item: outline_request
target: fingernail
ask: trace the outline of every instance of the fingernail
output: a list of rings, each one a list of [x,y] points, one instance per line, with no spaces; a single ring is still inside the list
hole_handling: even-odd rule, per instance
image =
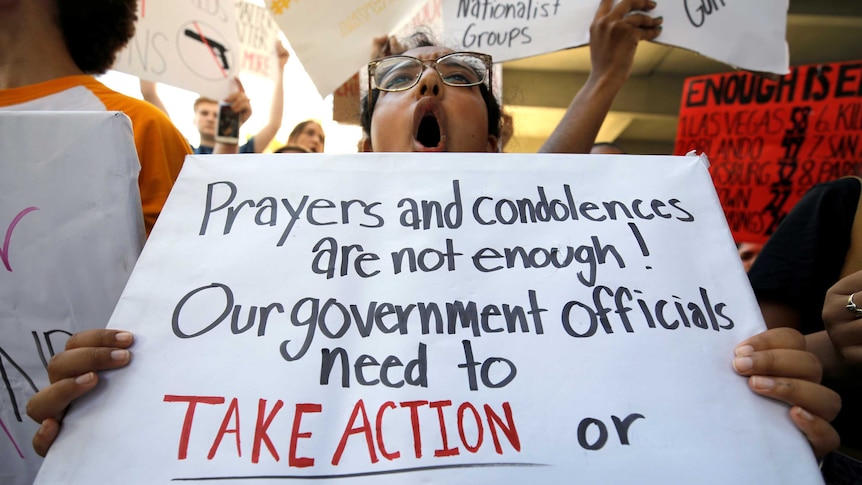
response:
[[[87,384],[91,383],[94,379],[96,375],[92,372],[88,372],[75,378],[75,383],[81,385]]]
[[[815,417],[806,410],[800,407],[797,407],[796,410],[797,415],[807,421],[813,421]]]
[[[753,368],[753,360],[749,357],[737,357],[733,359],[733,365],[734,369],[738,372],[744,372],[748,371]]]
[[[751,379],[752,385],[755,389],[762,390],[769,390],[775,388],[775,380],[771,378],[759,376],[753,376]]]
[[[649,0],[647,3],[648,8],[653,8],[657,5],[655,1]]]
[[[129,355],[129,351],[125,350],[114,350],[112,351],[111,352],[111,359],[115,361],[124,361],[128,359]]]
[[[120,332],[116,334],[115,333],[115,337],[116,341],[123,343],[127,343],[131,341],[133,337],[133,335],[129,332]]]
[[[741,357],[750,355],[754,352],[754,348],[752,346],[748,345],[743,345],[738,347],[734,350],[734,354]]]
[[[653,19],[659,22],[663,22],[663,16],[657,16],[659,17],[656,17]]]

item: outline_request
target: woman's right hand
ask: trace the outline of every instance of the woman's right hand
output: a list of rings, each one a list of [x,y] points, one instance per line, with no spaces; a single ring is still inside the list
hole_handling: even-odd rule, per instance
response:
[[[133,335],[127,331],[104,329],[92,329],[75,334],[68,340],[64,351],[53,356],[48,365],[48,374],[50,385],[41,390],[27,402],[27,413],[30,418],[41,424],[32,441],[35,450],[41,457],[45,455],[58,434],[63,417],[70,403],[94,388],[98,381],[97,371],[123,367],[129,363],[131,355],[128,349],[133,343]]]

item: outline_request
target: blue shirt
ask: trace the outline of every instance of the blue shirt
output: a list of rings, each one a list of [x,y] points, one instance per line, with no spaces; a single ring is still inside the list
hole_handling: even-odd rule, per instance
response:
[[[254,137],[252,137],[244,144],[239,147],[239,153],[255,153],[254,146]],[[212,154],[214,147],[210,146],[200,146],[198,147],[192,147],[193,153],[196,154]]]

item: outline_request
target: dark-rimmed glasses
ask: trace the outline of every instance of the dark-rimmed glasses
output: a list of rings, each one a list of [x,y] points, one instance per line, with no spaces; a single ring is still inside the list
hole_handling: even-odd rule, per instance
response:
[[[394,92],[407,90],[417,85],[427,65],[433,66],[443,83],[450,86],[459,87],[465,87],[476,86],[490,80],[492,65],[492,57],[487,54],[472,52],[454,52],[440,57],[435,60],[424,61],[415,57],[402,55],[392,56],[369,62],[368,67],[368,82],[369,86],[368,97],[368,108],[371,109],[371,94],[373,89],[388,92]],[[491,87],[488,81],[487,86],[490,93]]]

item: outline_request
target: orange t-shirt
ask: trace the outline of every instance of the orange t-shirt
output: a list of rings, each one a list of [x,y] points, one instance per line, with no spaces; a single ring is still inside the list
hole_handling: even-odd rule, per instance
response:
[[[35,111],[121,111],[131,119],[136,149],[141,167],[138,181],[146,230],[149,234],[181,169],[185,156],[191,153],[189,144],[164,113],[148,103],[113,91],[89,75],[78,75],[65,77],[24,87],[0,90],[0,110]]]

